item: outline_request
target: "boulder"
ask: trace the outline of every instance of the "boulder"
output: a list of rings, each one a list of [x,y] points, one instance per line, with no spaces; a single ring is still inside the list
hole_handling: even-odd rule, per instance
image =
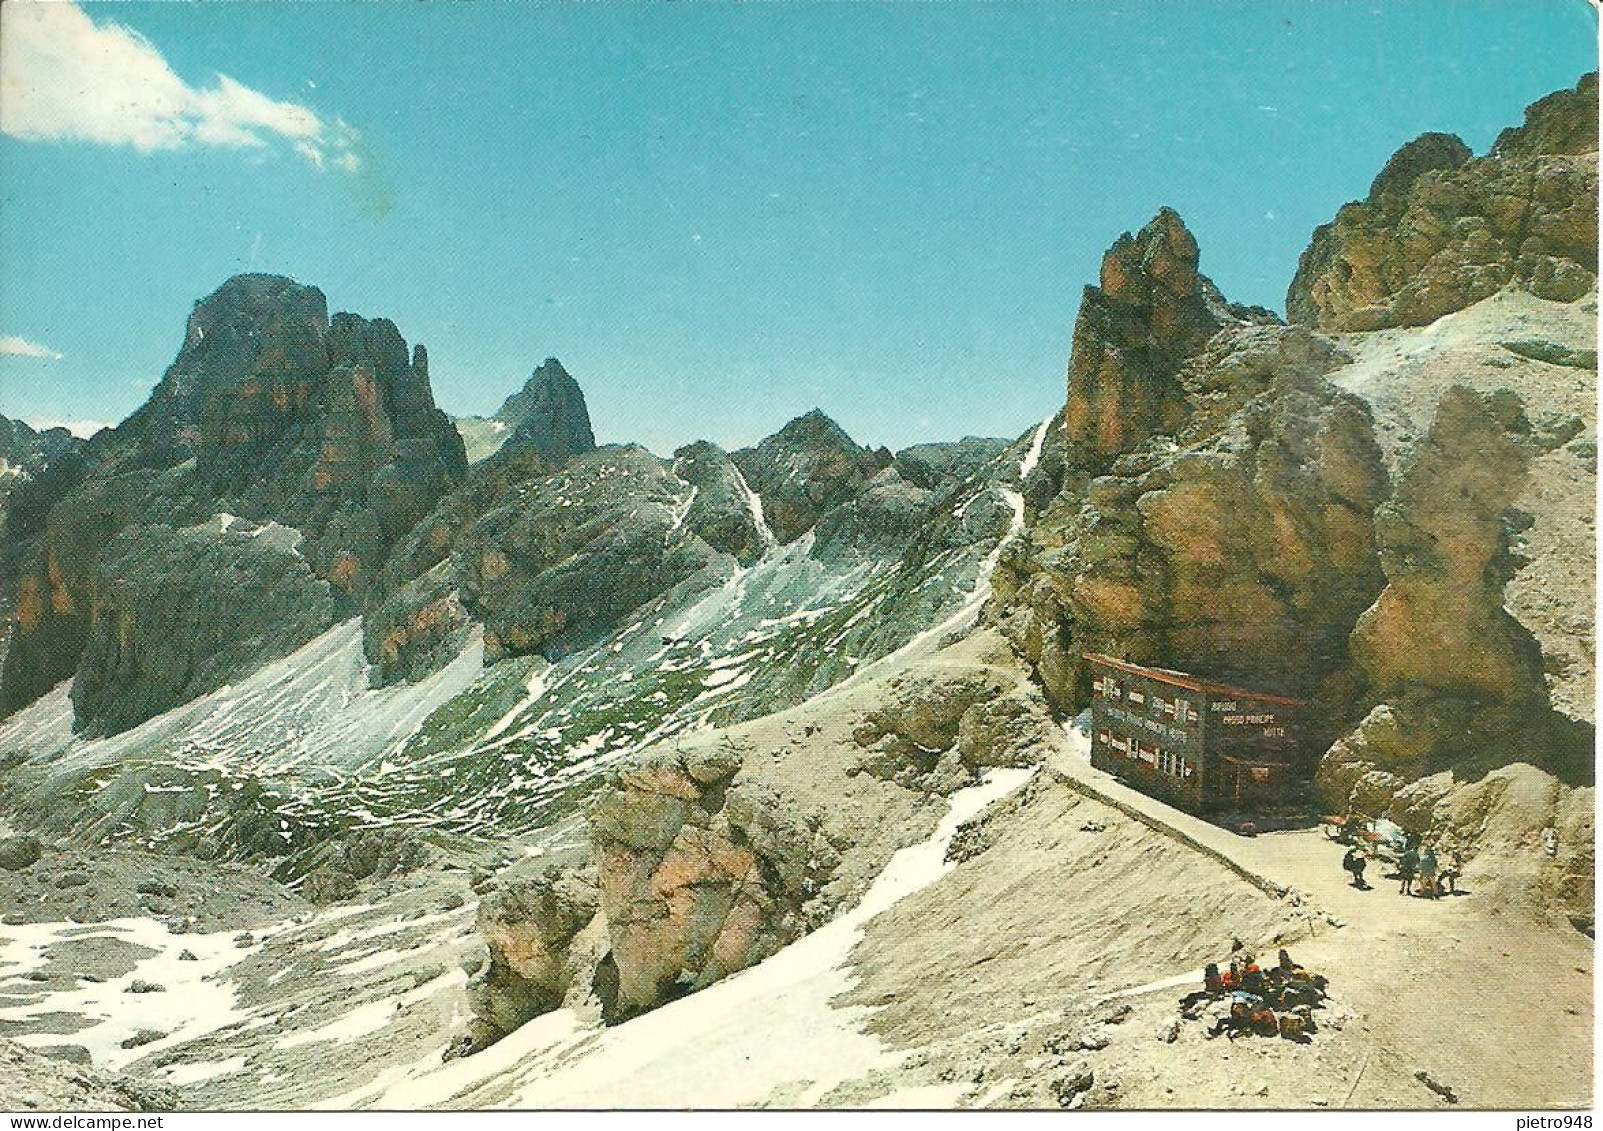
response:
[[[1049,1091],[1061,1107],[1077,1106],[1082,1096],[1090,1090],[1095,1082],[1095,1073],[1084,1060],[1073,1062],[1054,1071],[1048,1081]]]
[[[605,964],[611,980],[604,1003],[608,1020],[627,1018],[715,982],[770,955],[807,929],[804,905],[828,879],[833,861],[820,853],[818,831],[766,790],[738,783],[738,758],[713,761],[662,760],[636,767],[612,778],[594,799],[589,812],[591,845],[611,950]]]
[[[0,839],[0,868],[9,871],[18,871],[30,867],[42,857],[43,851],[40,841],[36,837],[24,835]]]
[[[593,872],[575,866],[508,878],[486,895],[479,907],[475,927],[488,948],[488,962],[469,987],[475,1015],[471,1036],[474,1048],[485,1047],[530,1019],[558,1007],[579,974],[569,952],[575,936],[594,918],[600,903]]]

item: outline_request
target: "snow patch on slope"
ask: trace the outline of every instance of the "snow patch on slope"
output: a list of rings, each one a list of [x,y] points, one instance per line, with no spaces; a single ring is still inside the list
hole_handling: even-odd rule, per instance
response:
[[[811,1107],[841,1084],[894,1064],[901,1058],[865,1029],[872,1010],[831,1004],[852,986],[850,956],[870,919],[942,877],[955,866],[946,860],[947,849],[960,827],[991,804],[1028,782],[1034,770],[998,769],[981,784],[954,794],[949,811],[929,840],[897,852],[855,909],[751,968],[619,1026],[601,1030],[582,1026],[573,1012],[562,1010],[537,1018],[485,1052],[429,1070],[415,1066],[409,1077],[359,1097],[365,1105],[387,1109],[488,1104],[521,1108],[642,1107],[646,1108],[727,1107],[761,1104],[781,1088],[801,1087],[800,1097],[786,1106]]]

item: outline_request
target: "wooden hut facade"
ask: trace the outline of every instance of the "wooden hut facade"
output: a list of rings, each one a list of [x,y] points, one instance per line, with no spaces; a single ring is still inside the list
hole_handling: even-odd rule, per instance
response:
[[[1091,764],[1183,810],[1195,813],[1276,806],[1290,800],[1312,772],[1298,739],[1298,718],[1304,706],[1299,700],[1210,681],[1183,672],[1140,666],[1105,655],[1085,654],[1093,674]]]

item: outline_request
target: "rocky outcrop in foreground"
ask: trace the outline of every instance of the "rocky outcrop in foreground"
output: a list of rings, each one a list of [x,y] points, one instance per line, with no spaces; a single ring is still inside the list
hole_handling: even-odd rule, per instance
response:
[[[1598,75],[1585,75],[1573,90],[1555,93],[1528,108],[1524,125],[1504,131],[1488,156],[1476,159],[1456,136],[1432,133],[1421,136],[1399,150],[1375,180],[1366,199],[1343,206],[1332,223],[1317,228],[1287,294],[1287,314],[1292,321],[1331,330],[1356,331],[1425,324],[1486,297],[1512,283],[1550,300],[1571,302],[1595,286],[1598,251],[1597,175]]]
[[[166,1112],[179,1110],[178,1094],[172,1087],[128,1080],[42,1055],[13,1041],[0,1039],[0,1108],[10,1112]]]
[[[590,810],[591,843],[611,945],[610,962],[616,976],[615,998],[608,1012],[621,1019],[707,986],[776,952],[808,927],[803,905],[829,880],[832,851],[814,826],[791,819],[774,796],[754,785],[732,784],[740,765],[738,756],[710,755],[674,762],[658,761],[625,772],[600,794]]]
[[[571,953],[575,938],[595,917],[599,905],[594,873],[588,868],[553,868],[535,874],[507,879],[481,901],[475,925],[488,950],[488,964],[469,989],[475,1015],[463,1052],[476,1051],[488,1046],[534,1017],[558,1008],[575,984],[582,984],[592,972],[582,968],[582,957]]]

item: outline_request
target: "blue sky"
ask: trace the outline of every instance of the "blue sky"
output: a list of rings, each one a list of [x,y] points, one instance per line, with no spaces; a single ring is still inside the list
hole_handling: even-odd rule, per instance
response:
[[[387,316],[429,347],[437,400],[452,413],[491,412],[546,355],[558,355],[586,390],[600,440],[638,440],[663,453],[698,436],[742,446],[817,404],[864,442],[894,446],[970,433],[1016,435],[1060,405],[1073,315],[1106,245],[1169,203],[1199,235],[1205,269],[1231,298],[1278,308],[1311,229],[1358,196],[1397,146],[1426,129],[1458,132],[1478,153],[1533,100],[1596,66],[1596,18],[1585,0],[1338,2],[571,4],[87,4],[35,20],[30,6],[7,0],[0,20],[0,232],[0,413],[38,420],[119,420],[140,403],[177,351],[190,304],[239,270],[276,271],[322,287],[333,308]]]

